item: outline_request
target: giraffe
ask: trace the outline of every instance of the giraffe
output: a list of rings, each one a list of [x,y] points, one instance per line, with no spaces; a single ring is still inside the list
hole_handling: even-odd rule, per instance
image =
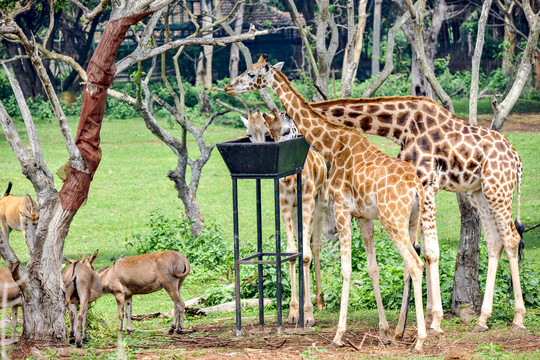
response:
[[[327,199],[327,169],[325,159],[319,154],[310,148],[302,172],[303,251],[304,281],[304,317],[305,325],[312,327],[315,323],[311,299],[309,270],[312,258],[314,263],[316,279],[316,302],[318,310],[322,311],[324,307],[324,301],[321,288],[320,261],[320,254],[323,222],[328,204]],[[248,112],[248,119],[240,117],[247,129],[247,135],[253,143],[265,142],[266,132],[270,129],[273,139],[277,142],[294,138],[297,133],[290,126],[282,127],[279,116],[276,109],[273,117],[258,111],[254,113]],[[287,252],[298,252],[294,236],[297,238],[297,212],[297,175],[292,175],[279,179],[280,205],[281,214],[284,221],[287,238]],[[292,324],[298,322],[299,316],[299,303],[296,290],[297,286],[295,266],[296,260],[290,260],[291,298],[288,322]],[[309,235],[313,224],[313,230],[311,240]],[[270,125],[265,127],[265,122]]]
[[[362,132],[387,137],[402,147],[398,157],[411,164],[425,187],[424,212],[422,219],[422,243],[425,262],[428,294],[426,311],[427,315],[426,322],[431,322],[431,329],[441,333],[440,324],[443,316],[438,273],[439,251],[435,221],[436,216],[434,200],[435,193],[440,189],[458,193],[465,192],[471,196],[472,203],[478,211],[483,225],[488,249],[488,271],[482,308],[474,331],[484,331],[488,329],[487,323],[492,311],[496,272],[502,249],[506,251],[510,265],[515,301],[515,313],[512,330],[524,329],[525,308],[520,283],[518,255],[524,227],[520,220],[520,208],[522,165],[519,155],[504,135],[485,127],[469,125],[432,100],[424,97],[407,96],[360,99],[342,99],[313,103],[312,107],[331,120],[357,129]],[[517,182],[517,221],[512,222],[512,199]]]
[[[393,241],[405,263],[405,275],[411,278],[414,288],[418,335],[414,350],[421,351],[426,337],[426,333],[422,302],[422,282],[423,262],[415,251],[424,196],[423,187],[412,166],[404,161],[388,156],[374,146],[358,131],[330,121],[312,108],[307,102],[292,86],[288,79],[280,71],[282,63],[271,66],[263,55],[242,74],[227,84],[225,90],[230,96],[267,87],[274,91],[299,130],[314,149],[318,151],[332,166],[332,171],[329,181],[329,196],[334,200],[334,213],[340,241],[342,277],[343,281],[340,314],[337,330],[332,345],[343,346],[342,337],[346,330],[346,324],[352,267],[351,260],[351,218],[355,217],[358,221],[366,248],[368,263],[368,272],[372,281],[378,308],[381,335],[388,339],[388,324],[385,317],[379,286],[379,273],[374,251],[373,220],[378,219]]]

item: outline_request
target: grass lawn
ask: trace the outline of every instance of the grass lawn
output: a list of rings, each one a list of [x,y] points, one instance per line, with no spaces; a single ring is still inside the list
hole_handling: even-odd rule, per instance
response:
[[[111,259],[133,254],[133,249],[126,246],[126,240],[137,234],[146,232],[149,212],[158,209],[169,216],[181,216],[183,208],[172,183],[166,176],[168,171],[175,168],[177,160],[172,152],[149,132],[141,119],[111,120],[105,119],[101,134],[103,158],[91,185],[89,199],[76,215],[66,240],[64,254],[71,258],[80,258],[83,254],[90,255],[97,249],[101,250],[94,266],[98,268],[111,264]],[[232,242],[232,196],[230,176],[216,148],[209,162],[204,168],[197,199],[207,220],[220,223],[223,227],[225,236]],[[524,164],[521,210],[521,219],[528,227],[540,222],[540,162],[537,155],[540,145],[540,133],[524,133],[513,132],[505,134],[520,153]],[[460,222],[455,193],[441,192],[436,196],[438,233],[441,243],[449,244],[454,252],[459,240]],[[92,347],[114,343],[117,323],[117,310],[114,298],[107,294],[98,300],[92,310],[92,316],[100,320],[90,333]],[[0,135],[0,192],[4,191],[9,180],[13,182],[12,195],[23,195],[25,190],[34,196],[32,185],[21,173],[21,168],[6,139]],[[67,161],[68,157],[57,124],[41,121],[36,125],[47,164],[53,173]],[[240,180],[239,185],[240,237],[246,239],[254,239],[255,230],[254,215],[255,186],[253,180]],[[172,302],[163,290],[154,294],[134,297],[133,314],[172,310]],[[273,232],[273,204],[271,200],[273,187],[270,181],[263,181],[263,215],[266,238]],[[213,144],[244,135],[244,130],[214,125],[204,134],[207,142]],[[540,229],[526,233],[526,258],[538,267],[540,263]],[[188,277],[182,290],[184,301],[201,295],[208,285],[197,280],[197,273]],[[23,262],[28,260],[27,250],[20,232],[12,232],[10,242],[13,248]],[[141,336],[151,329],[168,328],[168,320],[153,320],[144,325],[135,321],[134,327],[139,329]],[[395,156],[398,151],[398,147],[386,139],[370,136],[369,140],[384,151]],[[367,312],[351,310],[350,326]],[[201,320],[188,319],[186,323],[188,327],[194,324],[215,321],[210,318]],[[77,119],[70,119],[70,126],[74,133],[77,127]],[[327,316],[337,321],[338,312],[326,312]],[[375,311],[371,325],[375,328],[378,322]],[[55,175],[56,188],[60,190],[62,183]],[[15,125],[23,132],[24,124],[18,120]],[[193,140],[189,145],[191,152],[197,153]],[[538,314],[540,309],[527,309]],[[540,331],[536,325],[533,330]]]

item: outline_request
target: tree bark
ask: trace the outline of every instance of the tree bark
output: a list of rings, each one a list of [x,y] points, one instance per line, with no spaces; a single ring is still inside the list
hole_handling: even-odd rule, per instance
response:
[[[379,72],[380,43],[381,9],[382,0],[375,0],[374,10],[373,27],[373,48],[371,68],[371,76],[377,75]]]
[[[239,60],[240,60],[239,53],[239,48],[238,44],[234,43],[231,46],[230,58],[229,67],[229,76],[232,80],[238,76]],[[239,35],[242,31],[245,4],[243,3],[238,7],[237,18],[235,24],[234,33]]]
[[[196,73],[196,85],[209,89],[212,87],[212,64],[213,46],[202,46]],[[211,0],[204,0],[200,1],[201,11],[203,15],[202,20],[202,27],[205,28],[212,24],[212,18],[208,15],[204,15],[205,13],[210,14],[212,10],[212,5]],[[208,39],[214,38],[211,27],[207,32],[204,33],[202,37]]]
[[[478,269],[479,259],[479,242],[481,234],[481,223],[477,212],[466,195],[461,193],[457,195],[461,218],[461,229],[459,245],[456,257],[455,271],[452,295],[452,302],[451,311],[454,315],[458,316],[463,324],[469,324],[474,316],[478,314],[481,308],[483,297],[480,286]]]

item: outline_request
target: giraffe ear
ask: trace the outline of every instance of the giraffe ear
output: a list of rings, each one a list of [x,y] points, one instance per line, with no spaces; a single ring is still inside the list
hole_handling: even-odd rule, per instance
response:
[[[248,119],[244,118],[246,117],[240,116],[241,119],[245,127],[248,127]]]
[[[284,64],[284,62],[279,62],[275,64],[274,67],[275,68],[279,70],[281,70]]]

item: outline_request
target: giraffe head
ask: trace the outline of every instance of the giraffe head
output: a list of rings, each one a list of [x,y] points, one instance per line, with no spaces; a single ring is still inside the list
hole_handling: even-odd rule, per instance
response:
[[[273,77],[273,68],[281,69],[283,62],[278,63],[273,66],[266,62],[267,55],[262,55],[257,62],[249,66],[245,72],[229,82],[224,89],[227,94],[231,96],[234,96],[240,93],[254,91],[267,87],[270,83]]]
[[[273,117],[266,114],[263,114],[264,119],[268,125],[273,138],[276,142],[283,141],[295,138],[298,136],[298,130],[292,119],[288,115],[287,113],[283,112],[278,113],[278,112],[275,108],[273,111]]]
[[[246,133],[247,135],[253,143],[261,143],[265,142],[265,136],[269,129],[265,126],[265,122],[261,113],[258,109],[254,114],[250,110],[248,114],[248,119],[241,117],[245,127],[247,128]]]

